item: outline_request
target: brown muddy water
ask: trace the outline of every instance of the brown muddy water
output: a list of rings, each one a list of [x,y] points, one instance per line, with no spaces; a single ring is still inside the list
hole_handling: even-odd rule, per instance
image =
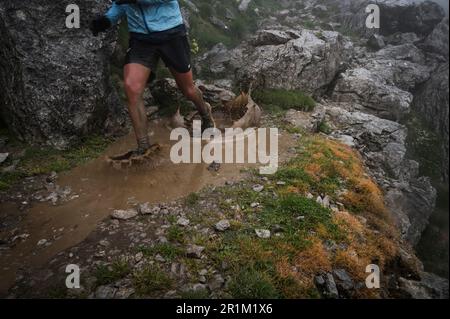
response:
[[[39,267],[43,265],[58,253],[83,241],[95,228],[98,223],[109,216],[114,209],[126,209],[143,202],[155,203],[166,202],[181,198],[210,185],[214,186],[241,179],[244,175],[243,169],[256,166],[253,164],[222,164],[218,172],[211,172],[206,164],[174,164],[170,159],[170,148],[176,141],[170,141],[170,132],[164,120],[156,120],[150,123],[152,141],[161,144],[161,150],[150,163],[121,170],[114,169],[106,163],[105,156],[127,151],[135,145],[134,137],[131,133],[112,144],[102,156],[84,165],[75,168],[59,176],[58,185],[62,187],[68,186],[80,197],[55,206],[48,202],[36,203],[29,209],[19,227],[21,233],[29,234],[28,238],[7,250],[0,251],[0,295],[5,294],[14,283],[17,270]],[[281,161],[288,148],[292,147],[294,142],[289,134],[279,134],[279,152]],[[10,203],[5,203],[0,205],[0,211],[8,211],[8,216],[18,211],[18,207]],[[52,244],[39,246],[36,244],[44,238]]]

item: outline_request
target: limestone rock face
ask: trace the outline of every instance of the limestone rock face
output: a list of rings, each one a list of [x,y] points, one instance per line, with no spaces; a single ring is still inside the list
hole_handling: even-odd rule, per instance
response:
[[[426,82],[419,90],[415,97],[413,105],[413,109],[425,119],[428,124],[442,141],[441,146],[442,144],[443,159],[441,164],[442,170],[442,180],[447,183],[449,179],[449,66],[448,62],[439,67],[436,72],[433,73],[429,81]]]
[[[221,76],[234,75],[237,83],[245,83],[252,82],[254,87],[267,88],[299,89],[314,95],[324,92],[348,60],[349,48],[352,44],[343,38],[338,32],[328,31],[317,32],[305,29],[288,30],[260,30],[254,38],[232,50],[227,50],[224,46],[218,45],[197,60],[198,71]]]
[[[326,119],[333,127],[333,137],[338,138],[344,136],[349,136],[353,138],[354,147],[358,149],[363,156],[371,174],[383,189],[385,193],[386,203],[392,214],[399,228],[404,239],[414,245],[418,242],[423,231],[428,224],[428,220],[434,209],[437,194],[428,177],[419,176],[419,164],[407,157],[406,141],[407,131],[406,127],[393,121],[382,119],[370,114],[356,111],[351,104],[343,103],[338,104],[328,103],[326,110]]]
[[[86,0],[79,4],[81,21],[81,27],[77,29],[68,29],[65,24],[66,14],[66,6],[74,2],[69,1],[31,0],[25,2],[5,0],[0,2],[0,84],[1,88],[0,97],[1,115],[12,131],[27,142],[44,142],[60,148],[64,148],[81,137],[94,132],[110,132],[123,124],[124,110],[110,81],[110,72],[109,63],[113,50],[115,36],[114,31],[96,38],[92,36],[88,28],[90,20],[96,15],[105,12],[107,3],[99,0]]]

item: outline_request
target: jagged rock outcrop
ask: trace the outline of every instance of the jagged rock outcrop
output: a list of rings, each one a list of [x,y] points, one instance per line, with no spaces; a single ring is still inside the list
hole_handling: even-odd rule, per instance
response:
[[[235,75],[237,82],[253,82],[254,87],[267,88],[300,89],[311,94],[319,94],[324,92],[349,58],[348,54],[351,43],[344,39],[339,33],[330,31],[316,32],[304,29],[296,30],[261,30],[254,38],[232,50],[227,50],[223,45],[218,45],[199,59],[197,64],[198,72],[211,73],[216,76]]]
[[[399,120],[403,118],[410,112],[413,95],[411,92],[420,84],[425,82],[430,77],[430,70],[425,64],[425,58],[423,53],[413,44],[405,44],[397,46],[388,46],[374,53],[365,53],[362,57],[355,60],[354,65],[338,77],[331,95],[333,100],[340,102],[351,102],[359,105],[360,109],[386,119]]]
[[[377,4],[380,9],[380,33],[384,35],[390,35],[399,32],[403,33],[410,32],[425,36],[431,33],[434,28],[445,16],[445,11],[441,6],[433,2],[429,1],[418,3],[407,0],[379,0],[375,2],[366,0],[350,0],[346,1],[336,0],[329,5],[334,7],[337,12],[334,19],[342,24],[343,27],[364,36],[368,36],[377,31],[374,29],[368,29],[365,22],[367,17],[366,8],[369,4]]]
[[[104,1],[92,0],[80,2],[81,29],[69,29],[65,27],[66,7],[71,1],[30,0],[25,2],[4,0],[0,2],[0,57],[0,85],[2,89],[0,93],[1,116],[12,131],[27,142],[44,142],[62,148],[85,135],[95,132],[116,130],[124,121],[124,109],[110,81],[109,57],[111,56],[113,38],[111,33],[97,38],[93,37],[87,27],[94,14],[104,12],[107,5]]]
[[[426,51],[434,53],[440,56],[444,60],[448,61],[449,57],[449,18],[447,17],[439,24],[438,24],[431,34],[426,38],[422,46]]]
[[[333,128],[332,136],[341,140],[351,141],[352,146],[358,149],[365,159],[366,165],[370,168],[370,172],[384,190],[387,205],[399,227],[404,239],[414,245],[418,242],[423,231],[426,227],[430,216],[434,209],[436,197],[436,191],[432,186],[428,177],[419,176],[419,164],[407,158],[406,142],[407,128],[398,123],[354,110],[351,104],[338,104],[328,103],[325,107],[327,120]]]
[[[442,140],[441,144],[443,156],[441,165],[442,169],[442,180],[447,183],[449,179],[449,62],[440,66],[437,71],[433,73],[429,81],[426,82],[419,90],[415,96],[413,106],[414,110],[427,122],[429,126],[437,135]]]

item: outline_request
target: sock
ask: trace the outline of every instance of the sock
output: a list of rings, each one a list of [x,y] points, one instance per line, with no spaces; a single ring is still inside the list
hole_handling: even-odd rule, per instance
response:
[[[139,153],[143,153],[150,148],[150,145],[148,137],[142,137],[137,140],[138,147],[138,151]]]

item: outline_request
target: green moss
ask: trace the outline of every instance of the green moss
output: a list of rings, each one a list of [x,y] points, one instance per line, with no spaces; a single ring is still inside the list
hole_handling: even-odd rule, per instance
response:
[[[255,101],[263,105],[276,105],[283,109],[294,109],[304,111],[312,111],[315,107],[316,103],[311,97],[304,93],[300,91],[296,90],[272,89],[268,89],[264,90],[257,90],[253,93],[253,97]]]

